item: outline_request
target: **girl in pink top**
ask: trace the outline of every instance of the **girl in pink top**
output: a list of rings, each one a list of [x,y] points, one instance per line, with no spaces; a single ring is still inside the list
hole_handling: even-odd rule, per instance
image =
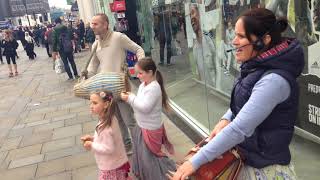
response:
[[[85,149],[90,150],[94,152],[97,165],[99,169],[99,180],[125,180],[129,179],[128,174],[130,170],[130,167],[123,143],[121,134],[118,123],[118,119],[121,118],[120,112],[117,105],[116,101],[113,97],[111,92],[99,92],[97,93],[93,93],[90,97],[90,109],[91,113],[99,116],[99,122],[97,126],[95,131],[94,136],[88,135],[81,137]]]

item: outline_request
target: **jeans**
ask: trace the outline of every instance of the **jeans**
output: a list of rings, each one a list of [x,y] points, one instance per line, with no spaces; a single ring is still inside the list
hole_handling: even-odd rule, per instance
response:
[[[45,45],[47,53],[47,54],[50,58],[52,55],[50,51],[50,48],[48,43],[45,43]]]
[[[135,128],[136,122],[134,116],[133,110],[130,105],[122,101],[121,101],[117,103],[122,117],[122,121],[120,118],[119,123],[119,125],[121,132],[123,140],[125,146],[131,145],[132,141],[131,140],[130,134],[128,130],[129,127],[131,134],[133,131],[134,126]]]
[[[77,68],[75,63],[74,60],[73,52],[69,52],[69,53],[62,52],[60,51],[59,53],[62,60],[64,64],[64,66],[69,78],[72,79],[73,79],[73,77],[70,69],[69,62],[71,66],[72,67],[73,73],[75,77],[78,76]]]
[[[167,63],[170,64],[171,56],[172,55],[171,48],[171,37],[172,39],[171,35],[167,34],[163,33],[165,32],[160,32],[159,43],[160,41],[160,62],[164,63],[164,49],[166,44],[167,50]]]

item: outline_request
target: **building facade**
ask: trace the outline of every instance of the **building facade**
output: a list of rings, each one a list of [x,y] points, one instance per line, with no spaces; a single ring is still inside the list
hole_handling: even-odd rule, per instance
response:
[[[10,10],[11,11],[10,16],[23,16],[27,14],[44,14],[49,12],[50,10],[48,0],[9,0],[9,4]]]
[[[9,17],[10,15],[10,9],[8,8],[9,6],[9,1],[3,1],[5,0],[1,1],[0,2],[0,21],[6,20],[5,19],[5,17]]]
[[[50,9],[49,5],[48,0],[4,0],[0,1],[0,20],[6,20],[10,19],[14,25],[28,25],[28,23],[22,23],[30,21],[32,23],[29,25],[34,25],[38,23],[46,22],[50,18],[48,18]]]

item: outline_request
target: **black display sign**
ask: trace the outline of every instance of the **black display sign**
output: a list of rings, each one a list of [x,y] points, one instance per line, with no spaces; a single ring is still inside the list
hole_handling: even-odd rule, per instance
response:
[[[298,80],[300,85],[300,92],[299,113],[298,120],[296,123],[296,125],[304,130],[317,136],[320,137],[320,79],[318,76],[309,74],[311,75],[304,75]]]

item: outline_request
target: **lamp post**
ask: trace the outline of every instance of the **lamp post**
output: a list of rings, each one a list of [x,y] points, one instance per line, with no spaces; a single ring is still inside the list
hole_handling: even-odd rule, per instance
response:
[[[31,26],[29,18],[27,9],[27,5],[26,0],[22,0],[23,4],[25,7],[27,18],[29,25],[30,26]]]

